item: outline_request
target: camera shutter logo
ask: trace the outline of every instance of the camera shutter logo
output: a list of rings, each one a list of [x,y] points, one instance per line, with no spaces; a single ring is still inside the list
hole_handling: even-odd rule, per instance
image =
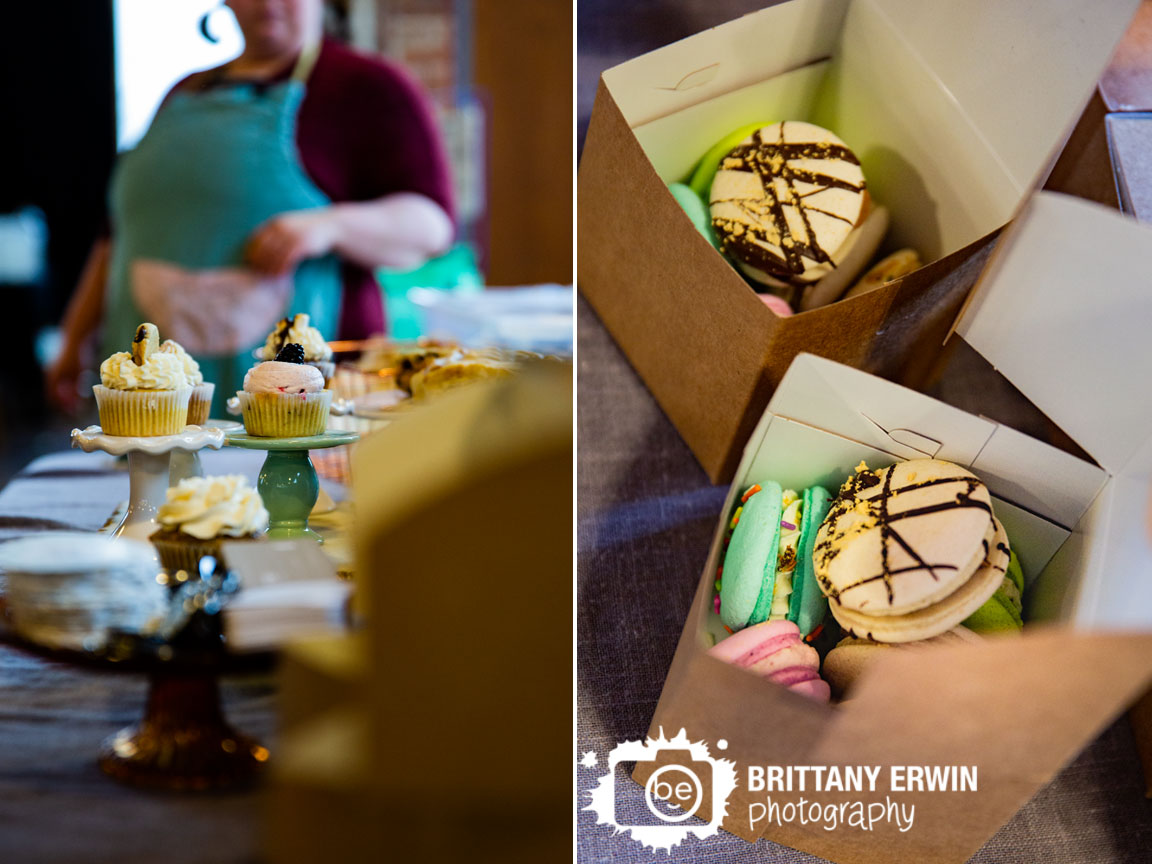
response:
[[[689,741],[683,728],[673,739],[666,739],[662,728],[657,739],[624,742],[616,746],[609,755],[607,773],[600,777],[597,787],[588,792],[590,803],[585,809],[597,814],[597,823],[611,825],[618,833],[629,832],[633,839],[652,849],[669,851],[692,834],[701,839],[716,835],[727,813],[727,799],[738,783],[734,761],[711,757],[706,743]],[[645,784],[644,797],[647,813],[639,817],[618,814],[615,779],[617,765],[622,762],[652,762],[663,752],[676,757],[652,773]],[[711,792],[710,822],[687,822],[704,804],[707,785]],[[672,802],[679,810],[671,811],[661,804]],[[722,739],[717,745],[720,750],[727,746]],[[706,785],[703,774],[711,780]]]

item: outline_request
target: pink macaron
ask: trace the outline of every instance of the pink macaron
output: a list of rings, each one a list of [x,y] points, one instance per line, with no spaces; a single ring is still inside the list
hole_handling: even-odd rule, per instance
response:
[[[759,293],[757,295],[762,302],[779,317],[785,317],[792,316],[794,313],[790,305],[781,297],[777,295],[769,293]]]
[[[829,701],[830,687],[819,675],[819,656],[815,649],[802,640],[798,626],[793,622],[785,620],[772,620],[748,627],[715,645],[708,653],[712,656],[755,673],[785,687],[819,701]]]

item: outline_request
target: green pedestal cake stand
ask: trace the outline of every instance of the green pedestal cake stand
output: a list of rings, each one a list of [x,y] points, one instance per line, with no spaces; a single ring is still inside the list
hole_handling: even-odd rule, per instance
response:
[[[257,488],[269,513],[270,520],[267,535],[275,539],[309,537],[320,543],[324,542],[318,533],[308,528],[308,517],[318,498],[319,484],[317,474],[309,456],[309,451],[355,443],[359,438],[358,433],[346,431],[328,431],[320,435],[288,438],[271,438],[252,436],[242,429],[226,433],[226,445],[248,449],[265,450],[268,454],[259,474]]]

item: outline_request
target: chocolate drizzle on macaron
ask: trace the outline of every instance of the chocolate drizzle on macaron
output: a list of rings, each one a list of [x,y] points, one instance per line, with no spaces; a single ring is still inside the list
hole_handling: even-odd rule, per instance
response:
[[[829,599],[831,611],[842,627],[883,642],[903,642],[929,638],[957,625],[986,602],[1001,584],[1010,560],[1007,533],[995,517],[988,487],[967,469],[943,460],[921,459],[898,463],[879,472],[870,471],[862,463],[842,487],[818,533],[812,554],[819,588]]]
[[[973,476],[935,478],[892,488],[893,470],[883,471],[883,480],[874,472],[864,470],[848,480],[826,518],[826,524],[835,525],[837,520],[862,504],[867,507],[870,519],[863,524],[825,536],[816,546],[818,578],[826,596],[837,600],[844,592],[878,580],[884,581],[889,605],[894,601],[892,576],[923,570],[935,581],[939,581],[938,570],[957,571],[957,565],[949,563],[930,563],[908,542],[894,526],[895,522],[946,511],[973,508],[984,510],[992,518],[992,509],[988,503],[974,498],[975,491],[984,484]],[[881,533],[881,573],[867,576],[839,588],[834,587],[826,576],[827,566],[839,551],[838,543],[851,533],[856,533],[877,526]],[[911,509],[894,514],[889,512],[889,503],[894,497],[917,490],[946,484],[958,484],[962,486],[953,500]],[[908,567],[892,568],[889,563],[890,551],[893,543],[903,549],[916,563]],[[863,498],[860,493],[875,486],[879,481],[884,485],[879,495]],[[985,561],[989,550],[988,539],[983,539]]]
[[[716,197],[715,184],[711,203],[714,209],[719,200],[736,208],[725,216],[713,211],[712,226],[724,253],[785,282],[800,276],[811,265],[804,262],[834,265],[832,255],[838,250],[846,235],[837,233],[834,248],[825,247],[811,217],[816,214],[846,224],[848,231],[856,224],[860,215],[866,183],[861,174],[859,182],[853,182],[816,167],[813,163],[844,163],[859,167],[860,161],[849,148],[833,140],[788,142],[787,122],[776,125],[777,133],[775,140],[765,140],[763,128],[753,133],[749,142],[737,146],[720,162],[720,171],[755,175],[761,194],[756,200],[739,195]],[[805,199],[836,188],[856,194],[861,201],[844,213],[833,212]]]

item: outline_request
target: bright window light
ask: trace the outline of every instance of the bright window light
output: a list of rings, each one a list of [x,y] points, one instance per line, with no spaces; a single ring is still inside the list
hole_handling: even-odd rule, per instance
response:
[[[133,147],[145,133],[162,99],[174,84],[192,72],[219,65],[239,55],[243,45],[242,35],[231,12],[218,0],[114,0],[117,104],[117,148],[122,151]],[[215,44],[201,34],[201,20],[205,13],[210,13],[206,26]]]

